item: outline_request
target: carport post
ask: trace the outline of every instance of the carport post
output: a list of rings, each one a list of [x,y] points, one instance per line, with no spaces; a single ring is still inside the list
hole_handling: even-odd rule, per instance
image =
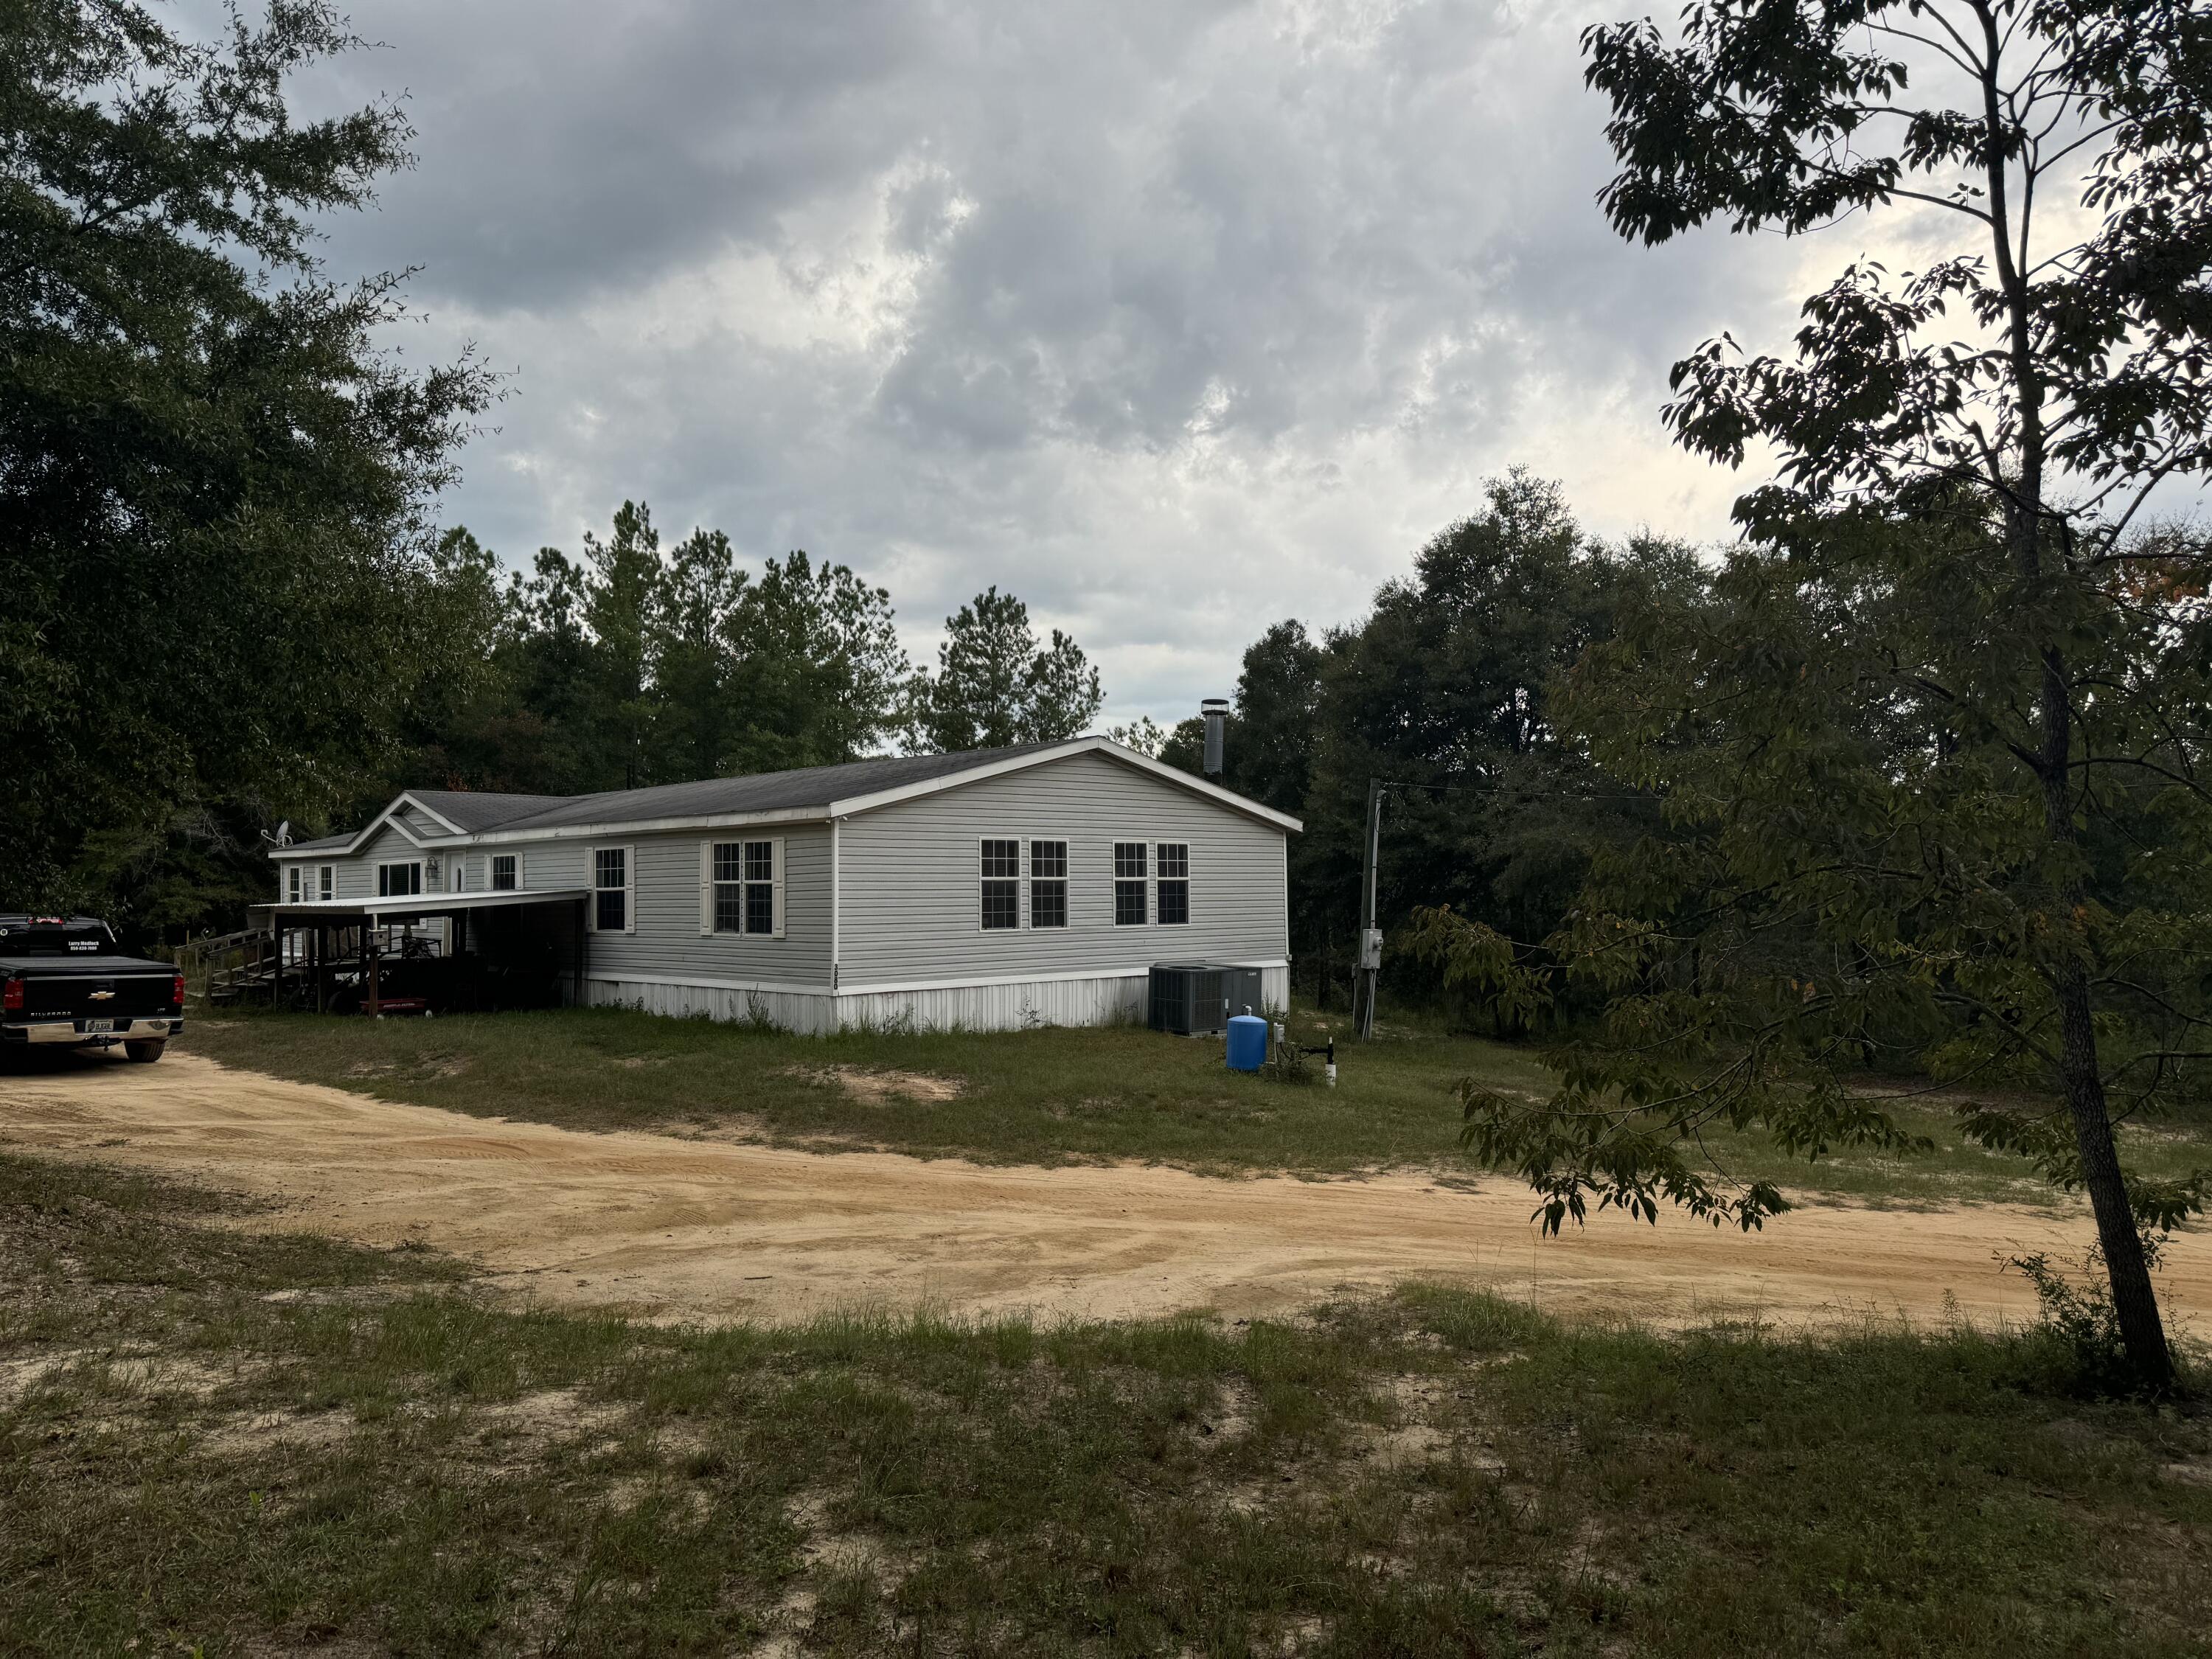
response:
[[[590,900],[577,900],[574,913],[574,991],[575,1006],[584,1006],[586,979],[586,953],[589,945],[586,906]]]

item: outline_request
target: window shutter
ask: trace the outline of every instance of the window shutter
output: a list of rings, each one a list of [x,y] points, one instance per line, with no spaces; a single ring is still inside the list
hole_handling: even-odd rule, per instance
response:
[[[703,840],[699,845],[700,860],[700,901],[699,931],[702,937],[711,936],[714,929],[714,911],[713,878],[714,842]]]
[[[773,938],[780,939],[786,936],[786,902],[785,898],[786,838],[777,837],[772,841],[772,862]]]
[[[624,876],[625,879],[624,932],[632,934],[636,931],[637,888],[636,850],[634,844],[624,849]]]

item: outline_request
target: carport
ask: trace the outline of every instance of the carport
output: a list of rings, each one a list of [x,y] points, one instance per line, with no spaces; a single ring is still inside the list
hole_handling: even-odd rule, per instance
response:
[[[293,971],[312,977],[318,1011],[328,1009],[332,972],[340,961],[358,961],[369,1013],[380,1012],[382,949],[376,935],[391,926],[441,920],[448,925],[446,954],[458,957],[466,951],[471,921],[487,912],[550,914],[565,908],[570,932],[569,972],[574,1000],[583,1001],[589,938],[586,923],[587,889],[510,890],[448,894],[416,894],[385,898],[278,902],[248,906],[249,922],[255,930],[268,932],[275,944],[271,1005],[281,1006],[287,973],[286,935],[305,935],[304,960],[293,964]],[[359,937],[352,951],[334,950],[335,941],[350,931]]]

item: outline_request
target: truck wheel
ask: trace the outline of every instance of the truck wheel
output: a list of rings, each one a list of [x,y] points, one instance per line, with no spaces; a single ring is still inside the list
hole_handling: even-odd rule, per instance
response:
[[[133,1040],[125,1042],[123,1045],[127,1057],[131,1061],[141,1063],[152,1063],[160,1060],[167,1042],[161,1041],[140,1041]]]

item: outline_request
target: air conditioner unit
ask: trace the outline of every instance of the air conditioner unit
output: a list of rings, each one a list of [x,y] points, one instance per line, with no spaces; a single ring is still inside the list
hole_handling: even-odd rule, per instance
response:
[[[1152,1029],[1182,1035],[1222,1032],[1231,1015],[1264,1012],[1260,969],[1222,963],[1156,963],[1150,969],[1147,1022]]]

